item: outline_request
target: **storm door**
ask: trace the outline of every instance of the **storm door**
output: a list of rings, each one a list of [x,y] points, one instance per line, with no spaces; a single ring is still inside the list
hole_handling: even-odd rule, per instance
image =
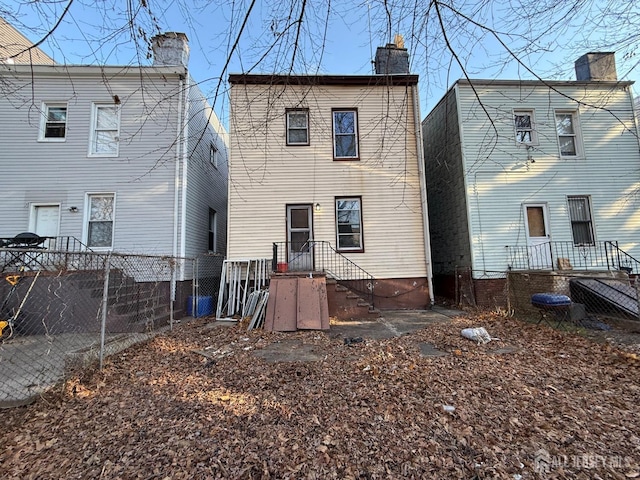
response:
[[[287,251],[288,255],[287,259],[289,271],[313,271],[313,240],[312,209],[312,205],[287,205]]]

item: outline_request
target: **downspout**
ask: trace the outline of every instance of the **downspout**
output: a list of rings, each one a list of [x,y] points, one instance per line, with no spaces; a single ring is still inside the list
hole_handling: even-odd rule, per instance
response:
[[[186,211],[187,189],[188,155],[189,157],[188,147],[189,125],[188,126],[189,110],[189,102],[190,80],[188,73],[186,77],[184,96],[183,128],[182,145],[182,162],[183,166],[182,171],[182,208],[181,215],[180,254],[179,256],[184,258],[186,255],[186,248],[185,244],[186,238]]]
[[[412,85],[413,93],[413,102],[414,118],[416,141],[420,187],[420,191],[422,206],[424,244],[426,265],[427,269],[428,287],[431,306],[435,304],[433,286],[433,275],[431,255],[431,248],[427,200],[423,144],[419,110],[419,104],[417,84]]]

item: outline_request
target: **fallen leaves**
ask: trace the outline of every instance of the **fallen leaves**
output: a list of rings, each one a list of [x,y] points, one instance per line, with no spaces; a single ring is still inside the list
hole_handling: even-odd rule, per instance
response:
[[[65,389],[29,407],[3,412],[8,421],[0,424],[0,465],[4,478],[261,478],[353,479],[366,478],[638,478],[640,451],[640,396],[638,360],[634,353],[594,342],[579,336],[491,314],[434,325],[404,337],[349,343],[321,332],[268,333],[233,327],[213,328],[203,318],[109,359],[103,371],[68,380]],[[271,363],[262,353],[276,344],[286,359],[287,349],[296,348],[312,361]],[[460,336],[461,328],[482,325],[498,340],[480,346]],[[547,472],[537,469],[537,453],[543,450],[554,461]],[[445,356],[421,356],[422,345],[428,342]]]

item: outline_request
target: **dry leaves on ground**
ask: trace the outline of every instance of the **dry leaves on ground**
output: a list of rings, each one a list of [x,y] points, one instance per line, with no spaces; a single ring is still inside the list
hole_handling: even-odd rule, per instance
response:
[[[640,390],[638,358],[631,353],[575,335],[489,314],[433,325],[404,337],[345,345],[343,340],[320,332],[268,333],[233,327],[214,327],[200,319],[111,358],[103,370],[70,380],[62,393],[44,398],[32,406],[3,412],[5,422],[1,429],[0,469],[4,478],[36,479],[115,478],[139,479],[248,478],[370,479],[395,478],[481,479],[572,478],[635,478],[640,470]],[[268,363],[255,353],[276,344],[302,344],[318,355],[319,361]],[[460,336],[461,328],[482,326],[499,339],[480,346]],[[419,349],[426,341],[448,355],[423,358]]]

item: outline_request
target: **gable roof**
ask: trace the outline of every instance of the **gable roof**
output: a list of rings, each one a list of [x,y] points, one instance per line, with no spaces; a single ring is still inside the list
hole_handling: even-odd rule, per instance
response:
[[[30,64],[55,64],[54,60],[37,47],[29,40],[5,20],[0,16],[0,63]]]

